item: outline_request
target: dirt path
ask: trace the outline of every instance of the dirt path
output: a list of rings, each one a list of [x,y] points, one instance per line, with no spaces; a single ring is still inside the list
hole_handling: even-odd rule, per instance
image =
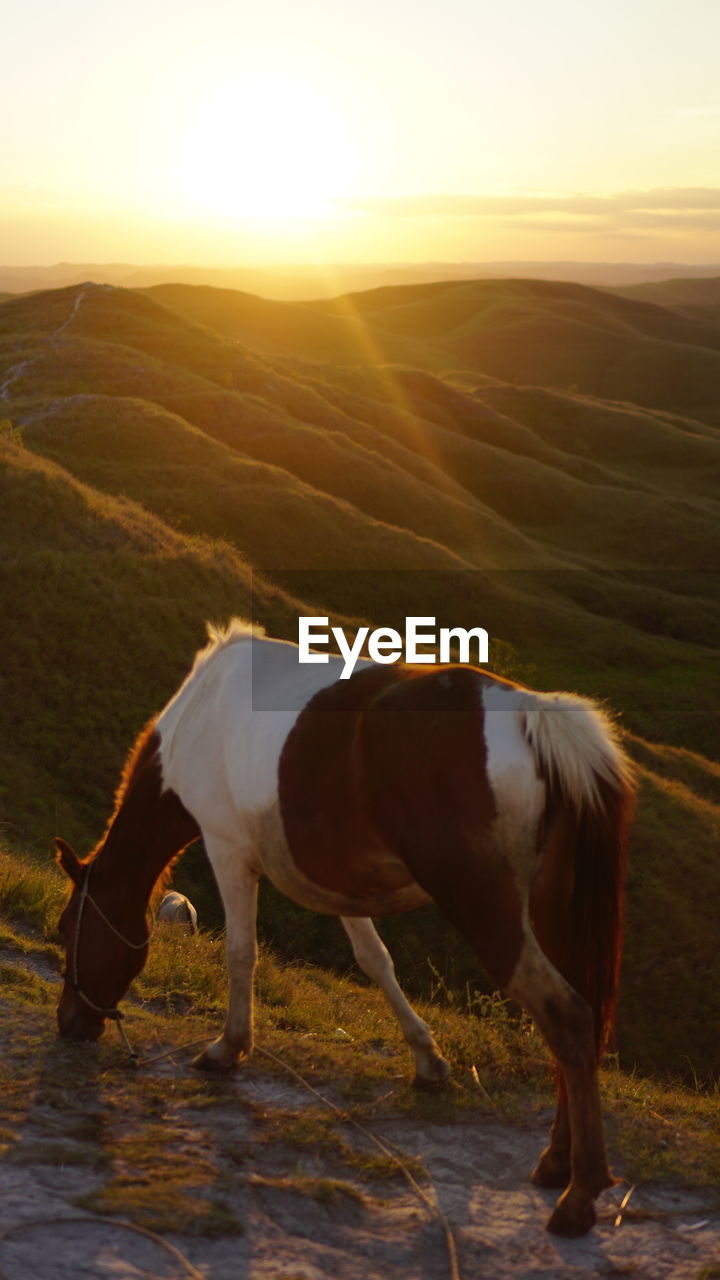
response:
[[[0,1162],[0,1277],[4,1280],[168,1280],[194,1274],[213,1280],[446,1280],[450,1273],[443,1229],[400,1176],[378,1177],[371,1164],[376,1155],[366,1138],[332,1116],[300,1085],[258,1061],[228,1082],[210,1083],[193,1071],[185,1054],[142,1069],[142,1081],[99,1051],[60,1044],[52,1034],[47,1006],[30,1019],[28,1046],[39,1056],[31,1095],[18,1100],[20,1121]],[[543,1228],[555,1195],[533,1189],[526,1177],[545,1139],[547,1120],[530,1129],[475,1119],[451,1123],[421,1122],[393,1115],[368,1121],[373,1132],[415,1161],[423,1187],[452,1223],[462,1280],[576,1280],[581,1277],[631,1275],[636,1280],[695,1280],[720,1274],[720,1204],[715,1193],[660,1187],[636,1188],[619,1228],[614,1224],[626,1184],[600,1197],[598,1227],[584,1240],[566,1241],[548,1235]],[[115,1211],[123,1221],[147,1221],[123,1200],[130,1186],[142,1211],[154,1205],[155,1229],[184,1255],[188,1266],[164,1251],[160,1242],[109,1224],[97,1215]],[[32,980],[56,975],[6,951],[0,958]],[[14,1048],[16,1068],[6,1075],[10,1089],[28,1065]],[[78,1218],[80,1222],[38,1224],[37,1219]],[[212,1182],[212,1196],[198,1216],[197,1206]]]
[[[60,345],[61,336],[74,320],[84,299],[90,292],[106,290],[112,286],[90,283],[77,287],[72,306],[65,320],[44,338],[46,346]],[[21,380],[27,371],[41,358],[42,351],[11,366],[5,370],[4,377],[0,385],[0,400],[10,402],[13,397],[11,391],[13,384]]]
[[[613,1224],[621,1189],[602,1198],[599,1227],[583,1241],[564,1241],[550,1236],[542,1229],[552,1198],[529,1187],[525,1177],[544,1135],[485,1124],[447,1126],[397,1122],[382,1125],[378,1131],[408,1153],[419,1156],[430,1176],[430,1187],[453,1226],[463,1280],[491,1280],[633,1275],[634,1280],[689,1280],[720,1259],[720,1210],[701,1194],[669,1189],[641,1190],[633,1196],[634,1213],[648,1212],[647,1219],[626,1218],[618,1230]],[[175,1233],[165,1235],[208,1280],[366,1280],[387,1275],[400,1280],[442,1280],[450,1274],[442,1230],[404,1185],[373,1187],[360,1178],[352,1181],[364,1199],[352,1199],[344,1192],[325,1196],[298,1189],[297,1164],[261,1148],[232,1194],[232,1208],[244,1226],[244,1233],[201,1238]],[[10,1280],[74,1280],[83,1276],[130,1280],[181,1276],[189,1273],[154,1241],[87,1219],[83,1223],[35,1225],[0,1242],[0,1274]],[[98,1190],[104,1175],[76,1164],[45,1165],[40,1155],[26,1162],[0,1163],[0,1231],[25,1220],[78,1215],[77,1197]],[[289,1109],[308,1105],[300,1090],[270,1081],[237,1082],[237,1104],[193,1121],[184,1136],[200,1148],[219,1131],[243,1145],[253,1140],[243,1100]],[[336,1177],[332,1162],[307,1155],[302,1162],[305,1175]]]

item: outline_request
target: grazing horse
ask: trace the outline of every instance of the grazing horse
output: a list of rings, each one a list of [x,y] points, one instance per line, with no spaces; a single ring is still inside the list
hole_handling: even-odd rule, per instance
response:
[[[382,988],[414,1055],[417,1085],[438,1086],[449,1070],[427,1026],[407,1003],[370,916],[407,910],[432,899],[469,943],[493,981],[532,1015],[559,1064],[557,1112],[549,1143],[531,1178],[540,1187],[566,1187],[547,1225],[563,1235],[583,1235],[595,1222],[594,1198],[613,1182],[607,1165],[596,1068],[613,1019],[619,969],[626,824],[632,799],[631,770],[603,713],[589,701],[567,694],[540,694],[467,666],[360,665],[350,680],[341,680],[342,659],[331,657],[325,665],[299,665],[296,646],[257,635],[237,620],[223,633],[213,631],[181,688],[141,735],[128,761],[107,832],[84,862],[58,839],[59,860],[74,886],[60,923],[67,953],[65,981],[58,1007],[59,1032],[78,1039],[97,1039],[147,957],[146,910],[154,890],[165,885],[171,861],[201,834],[222,896],[226,915],[229,1005],[223,1033],[194,1062],[199,1068],[226,1071],[251,1050],[257,885],[261,873],[302,906],[341,916],[359,966]]]

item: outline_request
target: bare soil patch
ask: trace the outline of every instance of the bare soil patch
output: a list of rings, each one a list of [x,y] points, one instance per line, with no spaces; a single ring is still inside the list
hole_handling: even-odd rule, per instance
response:
[[[3,955],[5,978],[15,966],[17,985],[28,984],[24,1003],[2,999],[3,1102],[0,1123],[0,1269],[1,1280],[166,1280],[197,1273],[209,1280],[443,1280],[451,1274],[441,1223],[364,1136],[340,1121],[299,1084],[257,1057],[230,1080],[209,1080],[193,1071],[184,1051],[131,1073],[114,1038],[93,1047],[61,1044],[54,1036],[52,990],[21,956]],[[629,1187],[622,1183],[599,1198],[599,1225],[585,1240],[568,1241],[549,1236],[543,1228],[556,1195],[530,1186],[527,1176],[546,1138],[548,1115],[527,1126],[429,1108],[425,1118],[407,1117],[389,1099],[379,1113],[364,1111],[362,1123],[401,1153],[426,1192],[451,1222],[462,1280],[565,1280],[585,1276],[631,1276],[638,1280],[707,1280],[720,1271],[720,1202],[716,1191],[665,1185],[637,1186],[617,1227],[619,1205]],[[126,1230],[122,1222],[148,1227],[181,1252],[187,1264],[165,1251],[158,1240]],[[336,1104],[348,1106],[338,1089],[323,1084],[320,1091]]]

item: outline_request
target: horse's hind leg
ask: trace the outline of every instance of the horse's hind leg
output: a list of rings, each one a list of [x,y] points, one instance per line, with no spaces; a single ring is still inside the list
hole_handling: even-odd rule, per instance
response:
[[[577,981],[577,965],[572,965],[573,920],[571,906],[574,881],[574,860],[567,857],[567,841],[574,839],[574,829],[567,830],[568,816],[563,813],[558,816],[545,844],[539,868],[531,885],[530,908],[533,932],[542,950],[556,969],[583,998],[586,993]],[[558,1065],[556,1072],[557,1107],[548,1145],[541,1155],[530,1179],[535,1185],[547,1188],[562,1188],[569,1183],[571,1172],[571,1138],[567,1091],[563,1073]]]
[[[571,1138],[567,1091],[564,1075],[558,1065],[557,1072],[557,1105],[548,1145],[541,1154],[530,1178],[534,1185],[549,1189],[565,1187],[569,1184],[571,1173]]]
[[[256,926],[258,875],[251,862],[236,845],[205,837],[206,848],[223,900],[226,922],[226,946],[229,989],[228,1010],[222,1035],[208,1046],[192,1063],[196,1068],[212,1071],[229,1071],[235,1066],[240,1055],[249,1055],[253,1042],[253,980],[257,955]]]
[[[590,1007],[553,966],[541,950],[532,934],[527,933],[519,959],[506,991],[533,1016],[562,1069],[567,1093],[567,1122],[571,1148],[569,1185],[559,1200],[547,1225],[549,1230],[562,1235],[576,1236],[586,1233],[595,1223],[594,1198],[605,1188],[614,1184],[607,1162],[599,1097],[594,1020]],[[556,1121],[556,1143],[553,1159],[557,1158],[558,1171],[568,1133],[564,1132],[565,1112],[561,1093],[561,1103]]]
[[[439,1088],[449,1076],[449,1066],[442,1056],[426,1024],[411,1007],[397,982],[392,959],[369,918],[342,917],[342,922],[350,939],[357,964],[381,989],[399,1022],[405,1038],[414,1055],[416,1073],[414,1082],[417,1088]]]

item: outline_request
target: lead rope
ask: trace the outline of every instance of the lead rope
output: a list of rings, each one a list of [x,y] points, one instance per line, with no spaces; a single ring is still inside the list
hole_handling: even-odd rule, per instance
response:
[[[115,1020],[120,1037],[128,1056],[128,1064],[134,1068],[139,1068],[140,1064],[140,1056],[132,1047],[123,1024],[123,1015],[117,1010],[118,1016]]]

